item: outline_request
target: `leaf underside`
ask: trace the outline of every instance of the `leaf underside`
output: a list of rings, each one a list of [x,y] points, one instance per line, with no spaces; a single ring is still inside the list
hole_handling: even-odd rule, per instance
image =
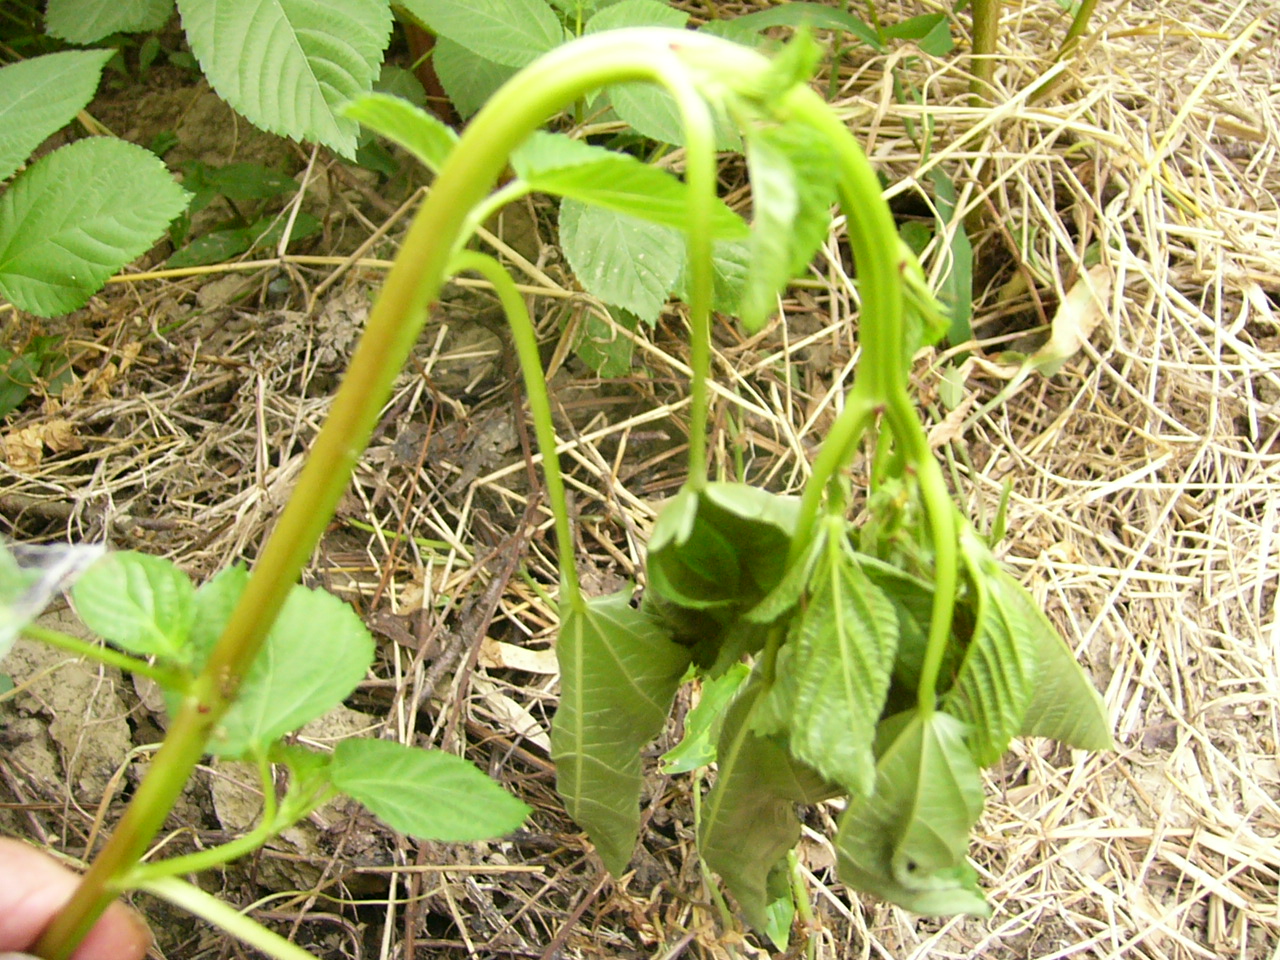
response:
[[[561,674],[561,696],[551,735],[552,756],[557,769],[557,789],[573,819],[586,830],[610,873],[619,877],[626,869],[636,843],[640,821],[639,801],[643,784],[640,751],[661,732],[677,688],[689,664],[689,651],[672,642],[655,622],[631,606],[628,592],[588,600],[582,608],[569,608],[563,617],[556,645]]]

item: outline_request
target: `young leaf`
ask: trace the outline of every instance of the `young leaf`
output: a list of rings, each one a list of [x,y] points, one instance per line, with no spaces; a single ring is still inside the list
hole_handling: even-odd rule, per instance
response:
[[[135,552],[110,553],[87,571],[72,589],[76,610],[85,625],[114,645],[130,653],[145,656],[153,655],[164,662],[184,666],[190,663],[192,651],[187,641],[196,615],[195,590],[187,575],[166,559]]]
[[[747,160],[752,189],[753,215],[751,242],[751,269],[741,303],[741,320],[748,332],[758,331],[776,308],[776,298],[791,278],[804,271],[827,235],[838,176],[835,156],[827,140],[802,124],[789,124],[781,126],[754,125],[746,130]]]
[[[990,910],[976,884],[976,873],[966,861],[969,832],[983,809],[981,776],[964,743],[964,724],[942,712],[934,712],[924,717],[913,711],[884,720],[877,738],[876,786],[870,797],[850,797],[835,839],[841,881],[923,915],[989,915]]]
[[[761,931],[769,927],[769,874],[800,838],[800,823],[794,808],[799,803],[815,803],[833,795],[834,791],[816,772],[807,768],[789,754],[782,738],[757,735],[753,730],[753,712],[766,689],[757,681],[750,682],[730,707],[718,746],[718,772],[715,784],[704,801],[698,837],[699,852],[708,866],[718,873],[752,925]]]
[[[320,4],[304,0],[177,0],[189,45],[214,89],[231,106],[261,128],[290,138],[320,142],[348,159],[355,157],[357,123],[338,114],[339,106],[373,87],[393,24],[390,7],[384,0],[337,0]]]
[[[529,151],[517,151],[512,160],[515,171],[534,191],[561,196],[626,215],[683,230],[688,225],[686,185],[669,172],[642,162],[628,155],[583,145],[573,148],[565,147],[555,141],[578,142],[548,134],[532,138]],[[747,225],[720,200],[714,204],[711,223],[714,236],[727,239],[742,238],[748,235]],[[553,166],[552,149],[564,151],[563,163]]]
[[[735,663],[721,676],[703,681],[701,697],[698,703],[685,717],[683,738],[677,746],[661,757],[661,771],[665,776],[688,772],[716,762],[716,744],[720,737],[726,711],[750,673],[750,669],[746,663]]]
[[[364,678],[375,653],[372,636],[351,607],[327,592],[295,586],[289,595],[258,656],[246,676],[235,702],[224,716],[209,745],[210,753],[230,758],[265,752],[275,740],[309,722],[343,701]],[[229,591],[235,588],[235,578],[229,578],[225,588]],[[209,606],[222,606],[220,597]]]
[[[588,601],[583,607],[569,607],[561,624],[556,652],[561,671],[561,697],[551,733],[552,756],[557,768],[557,790],[574,820],[585,828],[610,873],[619,877],[625,870],[636,843],[640,820],[639,801],[642,784],[640,750],[662,730],[677,688],[689,664],[689,651],[673,642],[652,620],[630,606],[627,592]]]
[[[150,32],[162,28],[174,11],[173,0],[49,0],[46,12],[46,30],[52,35],[77,44],[93,43],[115,33]]]
[[[865,554],[858,554],[858,561],[863,572],[892,604],[897,618],[899,642],[893,668],[895,682],[914,693],[918,686],[927,644],[932,615],[934,591],[932,585],[887,563]],[[950,684],[959,655],[957,644],[953,641],[948,647],[941,666],[939,688],[945,690]]]
[[[370,129],[400,145],[433,173],[438,173],[457,141],[457,134],[433,115],[400,97],[381,93],[369,93],[357,98],[342,108],[343,115],[361,123]]]
[[[351,738],[337,743],[329,773],[333,786],[360,802],[393,829],[416,838],[455,842],[470,842],[498,837],[515,831],[531,812],[528,806],[511,795],[467,760],[440,751],[415,748],[391,741]]]
[[[544,0],[401,0],[400,5],[435,34],[460,44],[477,55],[495,63],[511,67],[523,67],[566,40],[564,30],[554,12]]]
[[[970,529],[961,533],[961,551],[976,599],[974,630],[953,686],[943,699],[944,709],[968,725],[968,742],[975,761],[983,767],[997,762],[1022,724],[1031,695],[1036,663],[1035,624],[1026,620],[1026,611],[1017,593],[1012,592],[995,559]]]
[[[174,182],[161,160],[145,149],[111,138],[93,137],[62,147],[33,164],[0,197],[0,294],[22,309],[46,317],[77,310],[120,268],[147,250],[187,204],[188,194]]]
[[[843,518],[834,518],[824,551],[809,582],[809,601],[792,622],[787,639],[786,677],[779,665],[779,684],[789,695],[790,752],[824,776],[855,794],[870,794],[876,774],[872,747],[878,718],[886,700],[898,638],[898,624],[893,605],[862,571],[845,537]]]
[[[68,545],[55,544],[47,545],[17,544],[11,546],[0,536],[0,661],[8,654],[20,631],[39,616],[58,591],[67,588],[104,555],[105,548],[102,544]]]
[[[566,258],[583,286],[601,300],[629,311],[651,326],[656,321],[680,272],[685,246],[682,234],[675,229],[566,198],[562,201],[559,225],[560,239]]]
[[[518,71],[518,67],[506,66],[481,57],[460,44],[442,36],[437,38],[433,52],[432,61],[442,85],[460,116],[466,119],[476,113],[498,89]]]
[[[7,179],[47,137],[71,121],[92,98],[97,87],[103,66],[113,53],[111,49],[54,53],[18,62],[0,68],[0,180]]]

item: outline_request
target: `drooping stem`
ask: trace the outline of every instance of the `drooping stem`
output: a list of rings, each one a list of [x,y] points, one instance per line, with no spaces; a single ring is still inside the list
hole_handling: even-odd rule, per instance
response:
[[[565,488],[560,468],[554,422],[546,381],[542,369],[535,328],[522,297],[514,281],[500,263],[492,257],[473,251],[461,251],[454,260],[453,271],[478,271],[492,284],[506,315],[521,370],[539,449],[542,455],[544,479],[555,524],[562,594],[561,602],[581,609],[583,602],[577,573],[573,538]]]
[[[592,35],[558,48],[525,69],[491,98],[461,139],[410,229],[373,310],[325,424],[315,442],[292,498],[263,550],[240,601],[200,676],[190,685],[162,747],[113,834],[71,898],[38,941],[36,952],[50,960],[66,960],[116,895],[119,881],[143,855],[205,750],[207,740],[234,697],[289,592],[317,544],[376,425],[382,407],[425,321],[428,305],[437,297],[455,252],[468,240],[463,228],[470,212],[493,186],[513,151],[534,129],[581,96],[612,82],[648,81],[665,85],[680,97],[688,75],[675,49],[689,46],[757,71],[764,58],[712,37],[657,29],[637,29]]]

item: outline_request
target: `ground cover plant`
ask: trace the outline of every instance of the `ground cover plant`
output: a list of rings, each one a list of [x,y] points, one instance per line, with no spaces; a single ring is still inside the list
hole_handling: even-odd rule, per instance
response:
[[[420,834],[381,767],[411,765],[391,743],[344,741],[332,758],[271,747],[278,738],[347,692],[368,666],[368,642],[336,630],[334,659],[350,668],[311,682],[287,675],[300,658],[287,652],[290,636],[315,641],[306,621],[341,616],[329,601],[292,585],[334,510],[435,295],[453,273],[478,272],[494,287],[510,324],[543,463],[558,548],[561,694],[551,744],[560,793],[614,875],[624,873],[639,830],[640,751],[663,725],[678,685],[692,667],[709,680],[739,679],[718,718],[717,776],[698,817],[698,849],[753,925],[785,944],[791,894],[786,855],[800,835],[795,805],[847,797],[834,843],[845,883],[925,914],[987,913],[966,855],[970,831],[983,806],[979,767],[997,762],[1014,736],[1029,733],[1096,750],[1111,744],[1106,712],[1068,648],[953,503],[907,390],[911,355],[946,332],[946,321],[896,230],[870,164],[843,125],[806,83],[821,51],[803,33],[773,61],[719,38],[665,28],[594,33],[539,59],[493,97],[458,142],[448,128],[402,101],[374,94],[354,101],[346,113],[400,142],[440,175],[406,238],[299,482],[251,575],[234,568],[197,591],[160,561],[116,556],[91,569],[75,591],[87,623],[130,654],[154,654],[160,665],[129,664],[181,691],[166,741],[111,839],[39,946],[45,956],[65,957],[114,895],[147,867],[135,866],[202,753],[210,749],[287,765],[298,790],[281,801],[280,823],[307,813],[334,787],[360,799],[394,825]],[[590,598],[580,584],[569,508],[556,456],[557,438],[533,326],[516,284],[496,260],[465,247],[473,232],[502,199],[530,191],[556,194],[684,231],[692,377],[687,480],[659,517],[649,542],[644,601],[635,606],[630,591]],[[743,483],[708,480],[707,445],[711,304],[728,289],[746,330],[762,329],[788,281],[805,267],[826,235],[832,200],[842,205],[858,270],[862,352],[856,379],[825,438],[801,497],[789,499]],[[628,156],[534,130],[551,115],[602,85],[638,81],[659,84],[674,98],[684,125],[684,180]],[[742,137],[752,183],[753,221],[750,227],[715,197],[716,117]],[[251,849],[281,828],[270,808],[263,826],[227,850],[154,870],[185,870]],[[855,498],[844,474],[865,444],[873,449],[870,491]],[[717,243],[738,243],[747,269],[718,277]],[[487,834],[523,810],[494,796],[495,821],[463,829]],[[120,594],[139,596],[145,617],[117,609]],[[275,691],[318,687],[300,706]],[[489,197],[509,158],[517,178]],[[279,667],[285,676],[264,680],[258,671]]]

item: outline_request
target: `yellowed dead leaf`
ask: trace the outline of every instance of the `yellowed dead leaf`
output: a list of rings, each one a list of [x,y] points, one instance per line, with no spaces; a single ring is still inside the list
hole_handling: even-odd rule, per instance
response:
[[[482,640],[478,663],[489,668],[515,669],[537,674],[552,676],[557,675],[559,671],[555,653],[553,649],[532,650],[512,644],[493,640],[487,637]]]
[[[550,754],[550,742],[548,733],[527,709],[512,698],[501,692],[497,685],[479,676],[473,676],[471,683],[472,690],[482,702],[485,709],[506,728],[541,748],[546,753]]]
[[[44,443],[52,453],[59,453],[78,450],[83,448],[84,444],[77,432],[75,426],[70,420],[59,418],[44,423],[42,437]]]
[[[5,461],[15,470],[21,472],[30,472],[39,466],[42,461],[44,452],[40,426],[36,425],[12,431],[3,437],[3,453]]]
[[[1050,340],[1031,357],[1031,364],[1044,375],[1051,376],[1057,373],[1064,363],[1078,352],[1089,339],[1109,309],[1112,291],[1113,277],[1109,267],[1099,264],[1088,269],[1070,289],[1060,305],[1051,323]]]

